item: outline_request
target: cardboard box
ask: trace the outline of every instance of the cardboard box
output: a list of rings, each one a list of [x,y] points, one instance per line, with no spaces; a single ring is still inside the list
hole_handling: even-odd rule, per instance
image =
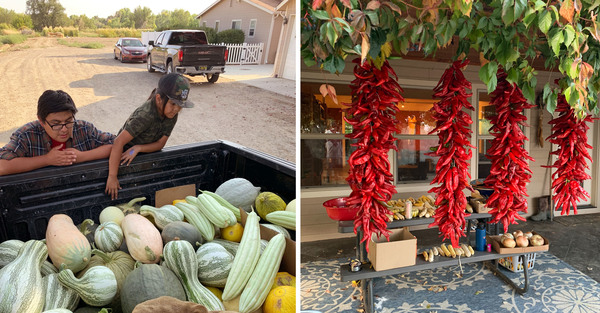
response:
[[[470,203],[473,208],[473,211],[476,213],[488,213],[491,209],[486,206],[484,202],[478,201],[475,199],[471,199],[469,203]]]
[[[417,238],[409,232],[407,228],[393,229],[388,242],[385,237],[377,238],[373,235],[373,239],[369,242],[369,248],[368,257],[376,271],[386,270],[395,268],[415,265],[417,252]]]
[[[186,185],[169,188],[157,191],[155,194],[155,202],[157,207],[160,204],[170,204],[174,200],[183,199],[187,196],[197,196],[196,186],[193,184]],[[287,272],[296,277],[296,245],[295,241],[286,238],[286,246],[279,271]],[[262,226],[260,226],[260,231],[261,239],[268,240],[279,233]],[[245,225],[247,214],[243,209],[240,209],[241,217],[241,224]]]
[[[491,243],[493,248],[497,253],[502,254],[524,254],[545,251],[549,251],[549,243],[548,239],[542,236],[544,239],[544,244],[540,246],[517,247],[513,248],[506,248],[502,246],[501,241],[501,236],[487,236],[486,242]],[[535,231],[533,234],[537,234]]]

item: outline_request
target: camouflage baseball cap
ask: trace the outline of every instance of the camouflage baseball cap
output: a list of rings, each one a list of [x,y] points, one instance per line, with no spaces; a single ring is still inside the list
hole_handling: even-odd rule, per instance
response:
[[[184,108],[190,108],[194,107],[194,103],[188,100],[187,101],[190,89],[190,86],[188,80],[180,74],[175,73],[171,73],[161,77],[158,83],[158,89],[167,95],[168,98],[174,103]]]

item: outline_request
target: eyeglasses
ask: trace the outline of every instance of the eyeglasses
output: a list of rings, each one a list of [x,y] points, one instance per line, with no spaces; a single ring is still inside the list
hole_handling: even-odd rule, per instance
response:
[[[73,126],[75,122],[75,120],[73,120],[73,121],[65,123],[51,124],[47,121],[46,122],[51,128],[51,129],[55,131],[60,131],[64,127],[68,128],[66,129],[71,129]]]

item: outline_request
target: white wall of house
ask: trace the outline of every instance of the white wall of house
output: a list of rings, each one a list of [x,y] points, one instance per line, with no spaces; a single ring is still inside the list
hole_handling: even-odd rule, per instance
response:
[[[219,32],[227,29],[231,29],[233,21],[239,21],[245,34],[245,43],[265,43],[265,51],[263,51],[263,59],[261,63],[267,63],[271,64],[274,62],[277,50],[277,42],[281,31],[282,17],[277,17],[270,14],[267,10],[248,3],[244,1],[232,0],[221,1],[214,6],[208,11],[204,13],[200,19],[200,26],[206,21],[206,26],[214,28],[218,20],[219,25],[218,30]],[[251,23],[254,19],[256,27],[252,37],[249,36]]]
[[[337,222],[330,219],[321,203],[329,199],[349,196],[351,189],[346,185],[342,187],[319,187],[301,188],[301,241],[305,242],[310,241],[348,237],[353,237],[355,234],[340,234],[337,230]],[[529,127],[525,129],[525,134],[531,140],[526,143],[526,148],[535,161],[530,163],[530,168],[533,173],[527,190],[529,211],[527,216],[535,214],[538,208],[537,197],[550,195],[550,182],[551,170],[541,166],[549,164],[548,157],[552,147],[548,141],[544,141],[544,147],[539,146],[536,136],[539,112],[543,114],[542,128],[544,140],[550,135],[551,127],[548,122],[552,117],[547,110],[539,111],[536,107],[527,111]],[[399,78],[398,82],[402,88],[415,87],[425,87],[433,89],[439,80],[443,72],[450,64],[446,63],[402,59],[404,60],[389,60]],[[600,168],[598,164],[600,160],[600,122],[596,120],[588,135],[589,142],[594,148],[591,152],[594,159],[591,170],[592,180],[588,184],[591,197],[590,202],[591,208],[583,209],[578,209],[578,214],[595,213],[600,212],[598,208],[600,203]],[[309,68],[302,64],[301,71],[301,82],[309,82],[334,84],[338,83],[348,85],[354,78],[352,71],[354,65],[349,56],[343,75],[335,75],[326,73],[315,66]],[[392,199],[413,197],[417,198],[421,195],[426,195],[432,186],[427,183],[415,183],[396,185],[397,194]],[[479,66],[469,65],[464,72],[467,79],[473,83],[473,91],[486,91],[486,87],[478,78]],[[545,82],[552,82],[557,73],[538,72],[538,88],[543,88]],[[471,176],[475,177],[476,172],[477,152],[473,150],[473,157],[471,165]],[[313,138],[313,134],[301,134],[300,138]],[[477,147],[476,139],[473,135],[472,144]],[[475,122],[477,117],[473,111],[472,117]],[[554,216],[560,219],[560,210]],[[475,104],[476,99],[470,98],[471,103]],[[391,166],[396,166],[394,157]]]
[[[294,0],[289,0],[284,8],[281,8],[280,13],[288,21],[283,23],[282,29],[278,42],[277,53],[274,64],[274,75],[288,79],[294,80],[296,76],[296,63],[298,55],[296,52],[297,48],[296,41],[297,43],[296,22],[296,8]]]

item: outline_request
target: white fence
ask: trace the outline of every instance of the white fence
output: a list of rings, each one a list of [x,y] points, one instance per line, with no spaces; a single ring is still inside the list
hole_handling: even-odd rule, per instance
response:
[[[260,64],[262,57],[264,43],[252,44],[242,43],[244,44],[224,44],[224,43],[220,45],[226,45],[228,50],[228,58],[225,64]]]

